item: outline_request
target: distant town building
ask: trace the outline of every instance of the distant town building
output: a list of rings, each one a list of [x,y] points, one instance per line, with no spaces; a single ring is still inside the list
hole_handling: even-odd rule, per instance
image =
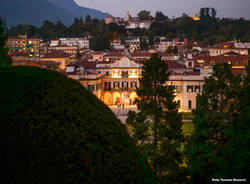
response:
[[[236,42],[234,42],[234,47],[237,48],[245,48],[249,49],[250,47],[250,42],[246,43]]]
[[[129,20],[126,25],[125,28],[128,29],[134,29],[138,28],[145,29],[149,29],[151,25],[152,22],[150,21],[141,21],[134,19],[133,20]]]
[[[114,52],[108,53],[102,52],[93,53],[93,58],[91,59],[87,58],[71,63],[66,66],[66,72],[67,76],[79,81],[84,86],[94,94],[107,105],[112,106],[128,106],[133,105],[137,97],[136,88],[140,86],[139,81],[141,74],[143,62],[150,58],[151,54],[148,52],[136,52],[132,53],[120,52]],[[230,62],[232,65],[232,70],[234,74],[238,74],[245,75],[245,66],[248,62],[248,56],[244,55],[233,55],[233,52],[218,56],[201,56],[193,57],[192,54],[187,54],[187,57],[183,60],[175,60],[165,53],[158,53],[167,63],[170,74],[170,78],[168,84],[172,84],[176,86],[175,95],[176,95],[175,100],[177,103],[180,111],[190,111],[196,108],[196,96],[201,93],[205,78],[211,75],[213,65],[222,62]]]
[[[90,49],[89,48],[89,39],[85,37],[83,38],[60,38],[59,40],[60,44],[70,46],[75,46],[79,48],[79,49],[84,48]]]
[[[124,19],[125,21],[129,21],[131,19],[131,15],[130,14],[128,10]]]
[[[115,23],[120,24],[124,21],[123,18],[117,17],[107,17],[106,16],[105,21],[106,24]]]
[[[179,48],[180,47],[184,46],[184,42],[182,41],[181,41],[174,39],[171,41],[164,39],[159,39],[161,40],[157,43],[158,45],[158,50],[161,52],[165,52],[168,48],[168,47],[172,46],[171,47],[175,46]]]
[[[189,17],[196,21],[199,21],[200,19],[200,15],[198,14],[194,14],[196,15],[190,15]]]
[[[122,45],[121,40],[120,39],[116,39],[112,41],[111,44],[112,48],[115,50],[124,50],[125,49],[125,45]]]
[[[128,29],[134,29],[139,28],[144,29],[142,28],[147,29],[149,29],[151,25],[152,22],[150,21],[139,21],[138,18],[132,18],[129,12],[127,12],[125,17],[124,18],[118,17],[106,17],[105,19],[105,23],[108,24],[113,23],[111,22],[124,25],[125,23],[125,28]]]
[[[248,55],[248,49],[246,48],[237,48],[233,47],[235,48],[225,47],[210,47],[209,50],[210,56],[215,56],[222,55],[226,53],[231,52],[237,53],[241,55]]]
[[[133,52],[133,51],[140,50],[140,37],[126,37],[125,42],[127,48]]]
[[[41,39],[37,38],[28,38],[28,36],[26,35],[20,35],[17,37],[9,37],[6,43],[6,47],[8,47],[10,55],[12,53],[22,52],[28,54],[29,57],[39,57],[40,55],[40,48],[42,41]]]
[[[76,46],[62,45],[59,45],[55,46],[49,47],[49,52],[56,51],[63,51],[65,53],[69,54],[71,58],[75,58],[75,55],[76,57],[78,47]]]
[[[41,58],[40,59],[41,62],[53,61],[59,64],[59,69],[61,70],[65,70],[66,66],[67,65],[73,61],[73,59],[69,56],[71,55],[67,54],[64,52],[60,50],[54,50],[50,52],[43,57]]]

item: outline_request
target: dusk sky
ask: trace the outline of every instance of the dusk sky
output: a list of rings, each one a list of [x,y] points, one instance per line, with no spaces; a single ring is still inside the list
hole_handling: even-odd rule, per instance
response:
[[[78,4],[90,8],[94,8],[111,14],[114,16],[124,17],[128,10],[132,16],[136,16],[139,11],[143,10],[147,10],[151,12],[151,15],[154,15],[156,11],[162,11],[166,15],[167,15],[171,18],[174,16],[178,17],[182,15],[182,13],[192,14],[199,13],[200,7],[214,7],[217,11],[217,15],[220,17],[237,17],[235,18],[243,17],[250,20],[250,0],[75,0]]]

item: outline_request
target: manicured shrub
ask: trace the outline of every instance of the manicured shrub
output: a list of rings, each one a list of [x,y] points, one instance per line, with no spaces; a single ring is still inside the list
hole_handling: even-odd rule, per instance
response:
[[[151,177],[150,170],[144,158],[137,154],[136,148],[128,135],[125,127],[115,116],[112,111],[79,83],[59,73],[43,69],[32,67],[0,67],[0,166],[1,170],[0,177],[0,183],[45,183],[92,183],[90,184],[99,183],[124,183],[128,184],[137,183],[154,183]]]

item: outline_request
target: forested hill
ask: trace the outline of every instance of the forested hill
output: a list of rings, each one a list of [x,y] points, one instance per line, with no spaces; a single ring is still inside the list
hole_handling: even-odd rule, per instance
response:
[[[81,15],[84,19],[86,16],[86,15],[90,15],[93,18],[104,19],[108,16],[110,16],[110,14],[101,12],[94,9],[88,8],[81,6],[80,6],[73,0],[46,0],[61,8],[68,11],[73,14],[76,14],[79,18]]]
[[[44,20],[48,20],[54,22],[61,20],[64,24],[68,25],[72,23],[75,17],[80,17],[81,15],[84,19],[88,13],[91,17],[102,19],[109,15],[109,14],[101,12],[97,10],[86,8],[78,6],[73,0],[15,0],[1,0],[0,12],[0,16],[5,20],[8,26],[13,26],[19,24],[30,24],[38,26],[41,26]]]

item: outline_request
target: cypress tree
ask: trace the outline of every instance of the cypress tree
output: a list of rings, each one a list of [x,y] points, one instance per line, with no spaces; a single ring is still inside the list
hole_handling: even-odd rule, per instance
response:
[[[148,159],[155,176],[160,182],[167,183],[181,183],[184,179],[183,168],[179,166],[183,163],[183,156],[180,150],[181,145],[184,141],[184,137],[182,131],[182,120],[177,108],[177,104],[173,101],[175,97],[174,92],[174,85],[166,85],[166,83],[169,79],[168,66],[157,54],[153,54],[149,60],[145,62],[142,71],[142,77],[140,80],[140,86],[137,90],[138,99],[137,104],[139,110],[138,114],[130,111],[128,115],[127,123],[131,130],[132,137],[134,138],[138,145],[142,154]]]

